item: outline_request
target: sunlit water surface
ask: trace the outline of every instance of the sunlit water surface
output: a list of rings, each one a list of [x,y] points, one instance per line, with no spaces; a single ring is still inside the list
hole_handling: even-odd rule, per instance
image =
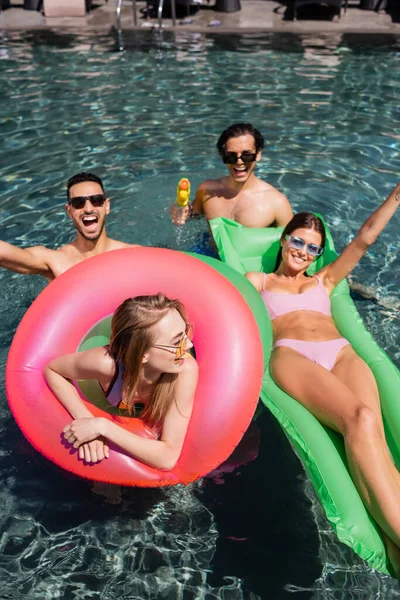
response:
[[[56,248],[74,235],[64,213],[66,179],[77,171],[90,170],[102,176],[112,201],[108,235],[131,242],[188,250],[199,245],[206,230],[205,222],[195,221],[178,230],[169,222],[168,211],[179,177],[190,177],[193,189],[203,180],[225,173],[214,149],[218,134],[233,121],[251,121],[266,135],[266,148],[257,173],[286,194],[295,208],[321,212],[328,222],[339,250],[399,179],[400,107],[399,40],[393,37],[364,39],[352,36],[308,37],[274,35],[238,37],[148,33],[139,37],[124,37],[125,52],[117,52],[114,38],[57,32],[0,33],[0,150],[1,158],[0,201],[1,239],[22,245],[44,244]],[[258,459],[187,487],[164,490],[113,489],[112,498],[99,495],[90,483],[72,477],[38,455],[25,440],[10,416],[3,387],[0,393],[0,505],[0,599],[88,599],[273,599],[277,598],[356,599],[399,597],[398,583],[367,568],[350,550],[338,543],[326,523],[310,485],[283,434],[270,415],[264,412],[247,437],[247,458],[258,452]],[[353,274],[353,281],[368,287],[373,300],[353,296],[368,328],[396,364],[400,365],[399,219],[397,215]],[[4,372],[8,348],[21,317],[43,285],[40,279],[14,275],[0,272],[0,364]]]

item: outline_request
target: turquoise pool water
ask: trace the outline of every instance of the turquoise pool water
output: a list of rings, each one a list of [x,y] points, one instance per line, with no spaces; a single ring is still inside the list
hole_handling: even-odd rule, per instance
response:
[[[126,52],[118,53],[112,37],[56,32],[0,33],[0,201],[1,239],[22,245],[45,244],[52,247],[64,243],[73,235],[63,211],[66,178],[80,170],[93,170],[101,176],[113,201],[108,235],[128,241],[187,250],[198,244],[207,229],[203,221],[189,222],[182,230],[173,227],[167,214],[179,177],[190,177],[193,189],[204,179],[225,173],[214,148],[219,132],[233,121],[252,121],[266,136],[266,148],[258,173],[286,194],[296,209],[319,210],[330,224],[338,249],[344,245],[374,207],[398,181],[400,170],[399,39],[388,37],[327,36],[237,36],[145,33],[139,37],[125,37]],[[400,596],[398,583],[369,570],[331,534],[299,464],[274,420],[264,412],[248,439],[250,447],[261,437],[258,459],[232,472],[219,473],[192,486],[165,491],[123,489],[107,500],[94,492],[90,483],[75,479],[41,458],[26,442],[9,413],[3,388],[0,392],[0,476],[1,480],[0,597],[6,599],[100,598],[106,600],[146,598],[213,599],[305,598],[362,599],[367,588],[375,599]],[[354,283],[367,286],[372,300],[355,294],[356,303],[370,331],[399,367],[400,361],[398,214],[353,274]],[[39,278],[20,277],[4,271],[0,273],[1,290],[0,364],[4,372],[8,348],[20,319],[43,285]]]

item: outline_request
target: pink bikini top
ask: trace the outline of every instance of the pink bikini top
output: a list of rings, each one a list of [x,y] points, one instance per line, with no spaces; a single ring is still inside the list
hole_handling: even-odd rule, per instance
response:
[[[331,306],[329,297],[319,277],[314,275],[318,282],[317,286],[305,292],[297,294],[288,294],[277,292],[272,292],[264,289],[265,285],[265,273],[264,276],[264,281],[261,295],[270,315],[271,321],[279,316],[300,310],[310,310],[322,313],[327,316],[331,316]]]

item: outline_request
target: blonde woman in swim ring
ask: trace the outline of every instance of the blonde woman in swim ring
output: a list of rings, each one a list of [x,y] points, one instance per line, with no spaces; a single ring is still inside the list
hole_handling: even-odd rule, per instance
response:
[[[286,392],[300,402],[324,424],[343,434],[349,467],[354,481],[364,502],[382,530],[393,562],[399,565],[400,547],[400,475],[390,457],[385,438],[377,386],[373,375],[366,363],[355,353],[348,341],[341,336],[331,316],[329,296],[337,284],[350,273],[387,224],[400,204],[400,183],[365,222],[356,236],[345,248],[335,261],[323,268],[313,277],[306,276],[306,270],[323,251],[325,240],[324,226],[320,220],[311,213],[298,213],[286,226],[281,237],[281,261],[272,274],[250,272],[245,275],[261,294],[271,317],[274,335],[274,344],[270,362],[271,373],[276,383]]]
[[[193,400],[198,378],[197,362],[187,351],[192,347],[191,336],[192,327],[188,322],[184,306],[177,300],[171,300],[161,294],[151,296],[141,296],[126,299],[117,309],[112,318],[110,342],[109,347],[101,347],[60,357],[50,362],[44,369],[45,377],[54,394],[74,419],[63,430],[65,439],[78,449],[79,459],[94,463],[109,457],[108,441],[113,443],[138,460],[157,468],[171,471],[180,455],[192,410]],[[145,438],[125,430],[114,422],[102,417],[94,417],[81,399],[71,380],[96,379],[102,387],[111,405],[117,406],[124,412],[142,418],[151,437]]]

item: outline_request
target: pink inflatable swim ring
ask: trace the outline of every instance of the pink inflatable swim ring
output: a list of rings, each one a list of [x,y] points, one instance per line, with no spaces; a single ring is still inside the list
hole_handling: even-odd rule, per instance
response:
[[[85,260],[56,279],[38,296],[21,321],[10,349],[6,372],[6,386],[10,407],[21,430],[32,445],[45,456],[61,467],[83,478],[131,486],[165,486],[190,482],[212,471],[230,455],[250,423],[257,404],[263,375],[263,353],[258,328],[251,310],[237,288],[214,268],[191,255],[164,249],[139,247],[113,251]],[[186,307],[191,322],[195,324],[194,346],[199,367],[199,380],[193,410],[181,455],[174,469],[170,471],[162,471],[144,464],[111,445],[109,459],[90,465],[79,459],[76,450],[67,445],[61,433],[64,427],[72,418],[48,388],[42,373],[44,366],[55,357],[77,351],[98,325],[110,316],[124,299],[138,295],[151,295],[159,292],[182,301]],[[93,414],[115,420],[121,426],[139,435],[148,436],[141,419],[111,415],[85,399]],[[92,346],[105,343],[100,337],[98,342],[91,340]],[[219,263],[213,259],[207,259],[208,263]]]

